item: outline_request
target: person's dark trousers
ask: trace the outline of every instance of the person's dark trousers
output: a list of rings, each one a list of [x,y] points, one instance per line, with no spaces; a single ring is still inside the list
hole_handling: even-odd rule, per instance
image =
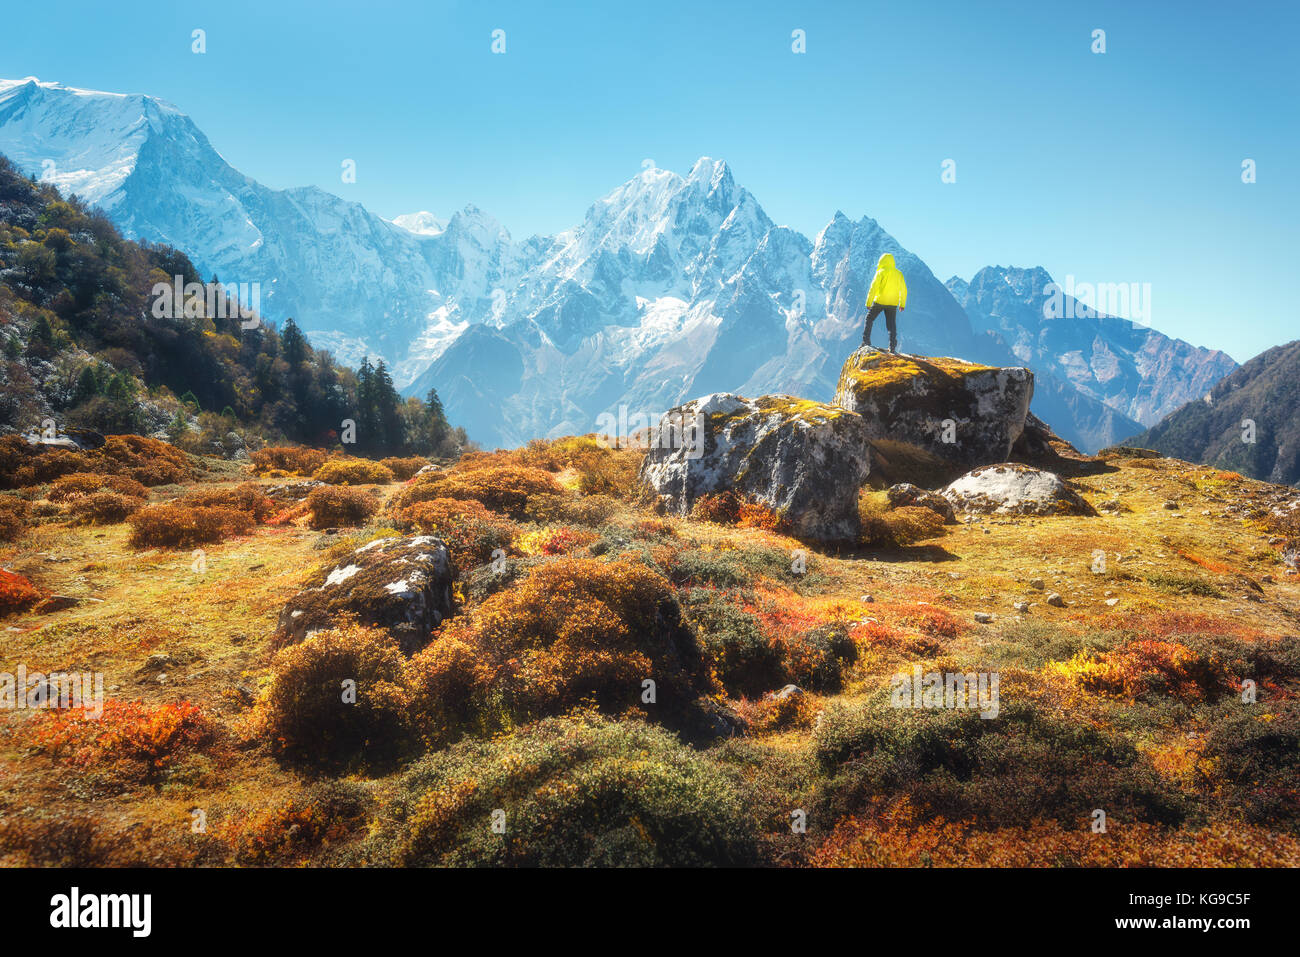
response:
[[[897,306],[877,303],[872,305],[867,315],[863,339],[863,346],[870,345],[872,327],[877,316],[883,311],[886,319],[890,343],[889,347],[891,351],[896,351],[897,345],[897,328],[896,324]]]

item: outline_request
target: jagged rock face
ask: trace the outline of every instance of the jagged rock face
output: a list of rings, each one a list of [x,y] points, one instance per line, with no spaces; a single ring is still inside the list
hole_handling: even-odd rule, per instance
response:
[[[314,631],[330,628],[343,614],[355,615],[360,622],[386,628],[407,655],[426,645],[434,628],[454,612],[452,589],[454,574],[447,548],[441,539],[431,536],[379,539],[362,546],[335,566],[321,570],[305,589],[292,598],[281,612],[274,644],[289,645],[302,640]]]
[[[1095,510],[1057,474],[1018,463],[1003,463],[974,469],[946,486],[940,493],[957,511],[984,514],[1058,515],[1096,515]]]
[[[771,508],[789,523],[796,537],[819,542],[853,541],[861,533],[856,498],[871,469],[868,438],[862,417],[841,408],[779,394],[751,400],[723,392],[694,400],[667,412],[660,424],[656,445],[645,455],[640,478],[656,491],[669,511],[685,516],[702,495],[729,490]]]
[[[870,439],[905,443],[964,467],[1005,461],[1025,425],[1034,386],[1033,373],[1026,368],[985,366],[956,359],[895,355],[864,347],[854,352],[843,366],[835,396],[835,404],[862,415]]]

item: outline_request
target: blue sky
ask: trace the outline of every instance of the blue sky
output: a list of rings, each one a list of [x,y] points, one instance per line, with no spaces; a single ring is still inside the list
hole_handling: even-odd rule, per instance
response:
[[[517,239],[574,225],[592,200],[638,172],[644,159],[684,173],[701,154],[724,159],[774,219],[813,236],[839,209],[854,219],[870,214],[944,278],[993,264],[1046,267],[1059,281],[1151,283],[1151,325],[1190,341],[1223,349],[1240,361],[1300,334],[1293,301],[1300,215],[1300,74],[1293,62],[1300,3],[1090,2],[641,3],[335,2],[62,2],[6,4],[0,36],[0,75],[162,96],[188,112],[232,165],[272,187],[312,184],[363,203],[385,217],[426,208],[442,218],[470,202],[495,215]],[[207,31],[207,54],[190,52],[194,28]],[[340,182],[345,157],[357,161],[357,183]],[[1258,182],[1242,184],[1241,163],[1256,160]],[[1091,53],[1093,29],[1106,30],[1106,53]],[[506,54],[491,53],[493,29],[505,30]],[[794,29],[805,30],[807,53],[791,52]],[[941,163],[956,162],[956,183],[941,182]]]

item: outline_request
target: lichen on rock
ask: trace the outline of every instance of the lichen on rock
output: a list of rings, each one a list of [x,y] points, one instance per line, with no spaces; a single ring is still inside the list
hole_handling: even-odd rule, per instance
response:
[[[887,440],[908,444],[963,467],[1005,461],[1025,425],[1034,389],[1034,374],[1026,368],[988,366],[952,358],[896,355],[864,346],[853,353],[843,366],[835,394],[834,404],[862,415],[870,440]]]
[[[663,424],[694,423],[685,440],[652,445],[641,467],[641,477],[670,512],[685,516],[701,496],[728,490],[767,507],[782,518],[796,537],[819,542],[854,542],[860,531],[856,497],[870,470],[870,456],[864,424],[859,416],[842,408],[786,395],[774,395],[751,399],[720,392],[687,403],[664,414]]]

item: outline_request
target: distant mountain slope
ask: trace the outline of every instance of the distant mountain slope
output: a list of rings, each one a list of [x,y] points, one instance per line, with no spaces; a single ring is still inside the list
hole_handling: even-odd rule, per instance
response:
[[[1200,348],[1164,335],[1146,325],[1099,313],[1083,318],[1079,304],[1068,296],[1060,295],[1067,312],[1063,318],[1049,318],[1045,305],[1058,286],[1042,267],[1028,269],[994,266],[982,269],[967,283],[954,277],[947,286],[966,310],[977,330],[998,333],[1019,359],[1042,374],[1048,372],[1131,420],[1148,427],[1187,402],[1204,395],[1214,383],[1238,366],[1222,351]]]
[[[1300,389],[1300,339],[1261,353],[1218,382],[1205,398],[1190,402],[1147,431],[1126,441],[1125,445],[1152,448],[1172,457],[1208,464],[1270,482],[1294,485],[1300,483]],[[1254,443],[1248,441],[1250,428],[1247,419],[1254,423]]]

